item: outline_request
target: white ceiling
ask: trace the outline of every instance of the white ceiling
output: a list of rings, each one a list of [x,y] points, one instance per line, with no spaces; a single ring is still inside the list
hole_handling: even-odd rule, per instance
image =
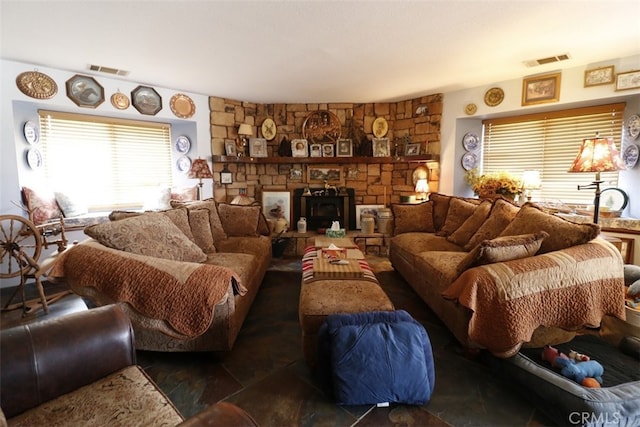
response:
[[[88,74],[87,65],[94,64],[131,71],[126,80],[184,91],[263,103],[392,101],[480,86],[548,71],[587,65],[640,53],[640,1],[570,1],[302,1],[114,1],[95,0],[73,1],[0,1],[1,58]],[[522,62],[565,53],[572,57],[569,61],[529,68]]]

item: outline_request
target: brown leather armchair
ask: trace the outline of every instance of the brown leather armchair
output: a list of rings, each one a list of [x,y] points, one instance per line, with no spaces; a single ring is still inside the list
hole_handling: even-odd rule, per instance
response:
[[[167,397],[136,363],[134,335],[129,319],[118,305],[110,305],[40,322],[16,327],[0,331],[0,349],[2,356],[0,360],[0,406],[4,414],[0,413],[0,425],[7,425],[3,415],[7,417],[12,425],[89,425],[94,424],[111,425],[176,425],[199,426],[203,425],[246,426],[258,426],[252,417],[233,404],[222,402],[213,405],[185,421],[183,417]]]

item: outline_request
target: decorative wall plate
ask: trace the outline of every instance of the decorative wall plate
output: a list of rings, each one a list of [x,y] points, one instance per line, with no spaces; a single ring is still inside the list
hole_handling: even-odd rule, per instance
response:
[[[613,211],[619,211],[624,210],[628,203],[629,199],[628,195],[622,189],[611,187],[613,188],[607,188],[601,191],[601,194],[599,204],[599,208],[606,207]]]
[[[183,173],[187,173],[190,170],[192,162],[190,158],[188,156],[184,155],[179,158],[176,163],[177,167],[178,170]]]
[[[374,120],[372,127],[374,136],[377,138],[381,138],[385,136],[387,134],[388,130],[388,124],[386,120],[382,117],[379,117]]]
[[[53,79],[46,74],[35,71],[31,71],[27,72],[23,72],[16,77],[16,84],[20,91],[26,95],[38,99],[48,99],[54,96],[58,90],[57,85]]]
[[[43,160],[41,152],[36,148],[32,148],[27,151],[26,156],[27,163],[32,169],[36,169],[41,167],[43,163]]]
[[[39,141],[39,130],[35,122],[31,121],[24,122],[23,130],[23,134],[26,141],[30,144],[37,144]]]
[[[131,93],[131,98],[133,106],[142,114],[151,115],[157,114],[162,108],[162,100],[159,94],[151,87],[141,85],[135,88]]]
[[[176,150],[181,153],[187,153],[189,150],[191,145],[190,141],[188,137],[183,135],[184,136],[179,136],[176,140]]]
[[[476,104],[472,103],[470,103],[465,106],[465,113],[468,115],[472,115],[476,113],[477,112],[477,108]]]
[[[477,156],[474,153],[468,152],[462,156],[461,163],[463,167],[465,170],[469,170],[473,169],[477,166],[478,160]]]
[[[116,109],[123,110],[127,109],[130,105],[130,101],[128,97],[123,93],[119,92],[117,92],[111,95],[110,99],[111,103]]]
[[[188,96],[184,94],[180,93],[173,96],[170,101],[170,107],[175,116],[186,119],[191,117],[194,115],[196,108],[194,103],[192,99]]]
[[[499,105],[503,101],[504,97],[504,91],[500,88],[495,87],[490,89],[485,93],[484,100],[485,104],[492,107]]]
[[[266,118],[263,122],[261,126],[261,128],[262,136],[268,141],[273,140],[275,137],[277,132],[277,128],[275,122],[270,118]]]
[[[627,169],[631,169],[637,164],[640,150],[638,146],[634,144],[629,144],[624,150],[622,154],[622,159]]]
[[[331,112],[326,110],[319,110],[309,114],[302,125],[303,138],[306,139],[311,143],[336,142],[341,136],[341,125],[337,116]]]
[[[468,151],[474,151],[478,149],[480,144],[480,141],[478,137],[475,133],[470,132],[466,134],[465,134],[462,141],[464,149]]]
[[[628,119],[627,124],[627,131],[629,136],[634,139],[637,139],[640,134],[640,116],[638,115],[633,115]]]

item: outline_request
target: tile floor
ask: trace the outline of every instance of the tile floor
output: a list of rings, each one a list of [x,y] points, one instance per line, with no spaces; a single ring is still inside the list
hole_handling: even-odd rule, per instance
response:
[[[222,400],[233,402],[251,414],[262,427],[299,426],[549,426],[555,425],[506,382],[492,375],[488,367],[479,362],[466,358],[454,338],[391,267],[386,258],[369,257],[369,261],[396,308],[406,310],[425,326],[431,340],[436,368],[436,385],[431,401],[422,407],[399,405],[383,408],[368,406],[337,406],[323,394],[303,360],[298,319],[298,303],[300,280],[300,261],[295,259],[275,259],[248,316],[232,351],[227,353],[172,353],[138,352],[138,362],[171,399],[185,416],[193,415],[210,404]],[[16,322],[14,312],[2,314],[2,328]],[[62,300],[52,306],[52,313],[62,313],[64,304]],[[47,316],[32,314],[26,320],[42,319]]]

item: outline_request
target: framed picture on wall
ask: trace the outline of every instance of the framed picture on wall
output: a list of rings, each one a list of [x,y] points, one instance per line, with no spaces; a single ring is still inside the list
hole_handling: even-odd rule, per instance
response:
[[[557,102],[560,96],[560,89],[561,73],[554,73],[545,75],[532,77],[523,79],[522,100],[522,105],[524,106],[544,103]]]
[[[384,208],[384,205],[356,205],[355,208],[356,224],[356,228],[361,230],[361,224],[360,220],[362,214],[370,214],[377,218],[377,214],[378,210]]]
[[[584,87],[596,86],[601,85],[612,84],[615,80],[614,64],[606,67],[602,67],[585,71],[584,80]]]
[[[132,104],[141,114],[150,115],[156,115],[162,108],[162,99],[156,90],[151,87],[139,85],[131,93]]]
[[[310,184],[324,184],[325,180],[328,184],[335,185],[339,184],[342,185],[344,180],[342,167],[337,165],[332,165],[330,166],[308,166],[307,171],[308,172],[307,181]]]
[[[622,73],[618,73],[616,77],[616,91],[633,89],[640,88],[640,70],[631,71]]]
[[[104,88],[93,78],[89,76],[85,76],[76,74],[68,80],[66,82],[66,86],[67,96],[77,105],[81,107],[95,108],[104,102]]]
[[[262,191],[262,206],[263,212],[267,220],[276,220],[280,218],[284,218],[288,224],[291,224],[290,220],[291,220],[290,216],[291,194],[287,191]]]

